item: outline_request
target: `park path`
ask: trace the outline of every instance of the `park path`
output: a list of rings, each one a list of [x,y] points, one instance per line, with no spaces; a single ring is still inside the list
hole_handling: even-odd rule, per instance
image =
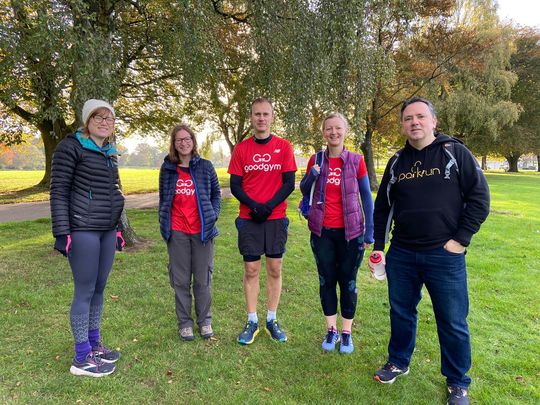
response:
[[[20,221],[31,220],[50,217],[50,206],[49,201],[43,201],[39,202],[22,203],[6,204],[0,204],[0,223]],[[153,193],[137,194],[130,194],[126,196],[125,208],[132,209],[157,208],[159,199],[158,192]],[[222,198],[227,198],[231,196],[230,188],[221,188]]]

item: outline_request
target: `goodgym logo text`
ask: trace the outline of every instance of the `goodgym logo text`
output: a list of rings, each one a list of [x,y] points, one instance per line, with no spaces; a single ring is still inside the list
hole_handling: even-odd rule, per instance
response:
[[[193,186],[193,181],[191,180],[187,180],[179,179],[176,184],[176,194],[182,194],[188,196],[192,196],[195,192],[195,190]]]
[[[272,157],[269,153],[261,154],[263,155],[257,153],[253,155],[253,164],[247,164],[244,166],[244,170],[246,173],[252,171],[262,171],[267,172],[275,170],[281,170],[281,163],[277,163],[271,164]]]

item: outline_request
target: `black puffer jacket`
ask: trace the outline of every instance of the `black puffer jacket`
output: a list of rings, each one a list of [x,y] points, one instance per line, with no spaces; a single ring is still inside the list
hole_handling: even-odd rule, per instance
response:
[[[124,204],[124,197],[119,187],[119,178],[116,157],[116,150],[108,145],[100,149],[91,139],[83,137],[80,132],[67,137],[59,143],[53,156],[50,197],[52,228],[54,237],[68,234],[76,230],[109,230],[117,227]]]

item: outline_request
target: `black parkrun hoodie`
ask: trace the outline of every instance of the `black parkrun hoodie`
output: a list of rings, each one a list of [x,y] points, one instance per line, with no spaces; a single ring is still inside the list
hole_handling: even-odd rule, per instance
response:
[[[392,244],[415,250],[426,250],[443,246],[449,239],[453,239],[468,247],[473,234],[477,232],[489,213],[489,189],[485,178],[476,160],[468,149],[459,140],[437,132],[432,143],[421,150],[415,149],[407,142],[399,157],[393,156],[388,162],[375,203],[374,218],[375,231],[374,236],[375,241],[374,250],[384,250],[386,227],[392,204],[394,204],[393,219]],[[393,167],[395,182],[391,187],[387,196],[388,184],[391,178],[390,169],[396,158],[398,160]],[[452,154],[458,165],[449,165]]]

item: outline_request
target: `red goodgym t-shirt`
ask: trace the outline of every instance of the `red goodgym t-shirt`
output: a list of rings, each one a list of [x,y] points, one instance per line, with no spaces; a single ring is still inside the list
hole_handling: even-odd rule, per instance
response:
[[[183,168],[177,167],[177,171],[179,175],[176,185],[175,195],[173,201],[171,213],[171,222],[172,230],[179,231],[189,234],[197,234],[201,232],[201,223],[194,185],[192,178],[187,168]]]
[[[258,144],[252,136],[238,144],[234,149],[228,169],[228,173],[233,175],[242,176],[242,188],[250,198],[259,203],[265,203],[272,198],[282,185],[282,172],[295,172],[297,168],[292,147],[288,141],[272,134],[271,140],[265,144]],[[287,200],[275,207],[268,220],[277,219],[286,217]],[[251,219],[249,213],[251,209],[247,206],[241,203],[239,215],[240,218]]]

